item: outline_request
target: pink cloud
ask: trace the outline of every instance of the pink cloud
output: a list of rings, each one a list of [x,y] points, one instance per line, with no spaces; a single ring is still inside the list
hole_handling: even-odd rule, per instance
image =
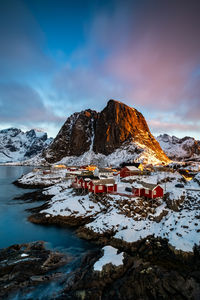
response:
[[[110,76],[117,88],[118,82],[123,88],[121,95],[131,103],[142,105],[148,108],[164,109],[169,111],[177,108],[177,106],[182,109],[189,109],[191,101],[196,103],[196,99],[191,95],[198,92],[199,87],[188,84],[191,80],[194,70],[200,66],[200,41],[199,36],[200,20],[199,15],[200,3],[197,1],[192,1],[187,3],[182,1],[164,2],[160,3],[151,1],[151,5],[147,2],[135,5],[131,0],[126,8],[121,1],[113,12],[102,11],[96,16],[91,27],[88,43],[83,51],[89,51],[90,55],[94,58],[100,49],[106,53],[105,60],[95,67],[100,76]]]

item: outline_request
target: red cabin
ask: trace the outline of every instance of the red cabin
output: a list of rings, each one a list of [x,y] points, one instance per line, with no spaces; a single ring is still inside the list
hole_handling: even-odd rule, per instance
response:
[[[141,174],[141,170],[134,166],[126,166],[120,170],[120,177],[124,178],[125,177],[136,175],[140,175]]]
[[[94,184],[92,180],[88,183],[88,190],[89,192],[93,192],[93,190]]]
[[[135,197],[136,196],[142,196],[151,199],[160,198],[158,197],[163,197],[164,193],[164,191],[162,187],[160,185],[148,183],[142,182],[139,183],[134,186],[133,185],[132,191]]]
[[[101,179],[99,180],[94,180],[89,182],[88,186],[88,190],[96,194],[97,193],[109,193],[117,191],[117,183],[116,185],[114,179]]]
[[[81,178],[75,177],[74,181],[72,183],[73,188],[79,189],[83,187],[83,179]]]
[[[83,188],[88,189],[89,189],[89,185],[88,187],[90,181],[92,180],[90,178],[86,178],[85,177],[84,182]]]

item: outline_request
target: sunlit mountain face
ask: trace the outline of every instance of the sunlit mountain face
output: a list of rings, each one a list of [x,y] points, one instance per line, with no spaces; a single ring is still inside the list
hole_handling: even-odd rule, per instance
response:
[[[199,16],[200,2],[196,0],[188,1],[158,1],[154,0],[138,1],[116,1],[89,1],[67,1],[1,0],[0,6],[0,129],[14,127],[26,130],[37,127],[41,128],[51,136],[55,136],[63,123],[72,113],[90,108],[97,111],[101,111],[109,99],[118,99],[126,104],[135,108],[142,112],[148,123],[153,134],[157,135],[165,133],[181,138],[187,135],[199,139],[200,93],[199,89],[200,73],[199,65],[200,59],[200,41],[199,36],[200,20]]]

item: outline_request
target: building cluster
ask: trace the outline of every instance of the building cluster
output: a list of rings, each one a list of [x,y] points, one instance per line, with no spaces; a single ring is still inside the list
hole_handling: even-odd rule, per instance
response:
[[[64,165],[57,165],[53,167],[58,168],[66,168],[68,172],[67,171],[67,176],[71,178],[72,182],[72,187],[77,190],[90,192],[96,194],[110,193],[121,194],[118,190],[118,182],[122,179],[126,177],[138,175],[139,179],[139,175],[148,174],[152,171],[154,171],[153,166],[144,167],[141,163],[132,165],[124,165],[120,168],[115,169],[111,168],[99,168],[93,165],[89,166],[84,166],[76,167],[78,166],[71,167],[73,166],[68,167]],[[142,181],[138,183],[134,181],[132,188],[130,189],[128,194],[134,197],[143,197],[147,199],[153,199],[163,197],[163,188],[159,185],[152,184]]]
[[[73,182],[72,181],[72,186],[76,189],[88,190],[88,192],[91,192],[95,194],[100,193],[110,193],[117,192],[117,185],[115,181],[116,180],[111,178],[101,179],[100,178],[93,176],[95,177],[86,177],[76,176]]]

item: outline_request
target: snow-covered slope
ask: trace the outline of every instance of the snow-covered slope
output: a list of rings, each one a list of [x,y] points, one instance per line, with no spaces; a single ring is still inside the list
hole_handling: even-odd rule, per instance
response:
[[[130,142],[128,143],[124,143],[120,148],[116,149],[112,154],[106,155],[100,153],[96,153],[91,149],[80,156],[67,156],[57,163],[69,165],[77,165],[92,164],[96,164],[101,167],[112,166],[116,166],[114,167],[120,166],[121,163],[126,162],[132,162],[133,160],[136,162],[141,162],[149,164],[159,164],[160,162],[159,158],[158,158],[153,150],[142,145],[136,142]]]
[[[180,139],[174,136],[171,136],[167,134],[162,134],[164,135],[158,135],[157,140],[160,144],[161,147],[170,159],[177,160],[200,160],[200,141],[198,141],[191,137],[185,137]]]
[[[9,129],[0,130],[0,163],[19,161],[25,160],[33,157],[39,153],[41,153],[43,149],[49,146],[52,141],[52,138],[48,138],[46,133],[39,130],[33,129],[29,131],[24,132],[19,129],[15,128],[7,128]]]

